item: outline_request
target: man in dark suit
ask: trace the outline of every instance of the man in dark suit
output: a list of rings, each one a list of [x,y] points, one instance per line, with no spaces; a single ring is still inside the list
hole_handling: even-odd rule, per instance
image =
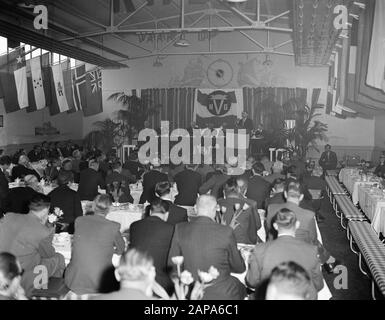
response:
[[[129,188],[130,183],[134,183],[136,181],[136,177],[132,175],[126,176],[122,174],[122,166],[121,162],[117,161],[118,162],[113,163],[112,167],[113,169],[112,173],[108,174],[106,179],[107,191],[111,196],[114,200],[114,202],[126,203],[128,202],[133,203],[134,201],[131,195],[130,190],[130,186]]]
[[[80,197],[77,192],[69,188],[68,184],[71,183],[71,174],[67,172],[61,171],[58,177],[58,187],[49,193],[48,197],[49,196],[51,200],[51,209],[54,209],[56,207],[60,208],[63,212],[62,221],[66,226],[62,230],[72,234],[74,233],[74,222],[77,217],[83,216],[83,214]]]
[[[81,200],[86,200],[93,201],[98,194],[98,186],[102,189],[106,188],[105,182],[102,177],[102,175],[98,172],[99,168],[99,163],[93,159],[89,161],[89,168],[83,170],[80,174],[80,182],[78,188],[78,193]]]
[[[169,207],[169,211],[168,217],[166,221],[170,224],[176,225],[175,224],[183,222],[187,222],[188,220],[187,210],[186,209],[174,204],[171,199],[170,192],[171,194],[171,186],[169,182],[165,181],[166,182],[161,182],[157,183],[155,189],[156,193],[160,198],[168,203]]]
[[[319,165],[323,168],[324,174],[325,175],[326,174],[326,170],[335,170],[337,167],[337,156],[335,152],[331,151],[331,147],[328,143],[326,146],[325,144],[325,150],[322,154],[319,160]]]
[[[30,175],[34,175],[40,182],[40,176],[32,167],[27,156],[23,155],[22,154],[19,158],[18,165],[12,168],[12,181],[16,180],[17,179],[24,179],[25,176]]]
[[[169,265],[175,270],[175,266],[172,262],[172,258],[176,256],[184,256],[184,269],[189,270],[192,274],[194,279],[199,279],[198,270],[207,272],[212,265],[219,271],[219,275],[204,291],[203,299],[210,300],[239,300],[244,298],[246,294],[245,288],[239,280],[231,275],[231,273],[243,273],[245,270],[244,260],[237,248],[236,240],[232,228],[216,223],[215,219],[217,207],[217,201],[213,196],[203,195],[198,198],[196,206],[198,217],[195,221],[176,225],[169,255]]]
[[[155,187],[158,182],[161,182],[168,181],[168,177],[166,173],[161,172],[161,164],[159,159],[153,159],[151,163],[151,170],[144,175],[143,180],[143,191],[141,195],[139,203],[142,204],[146,202],[146,201],[151,203],[156,197],[155,191]]]
[[[301,208],[300,203],[303,199],[299,183],[291,182],[288,186],[285,192],[286,204],[273,204],[269,205],[265,222],[265,227],[267,240],[276,238],[276,230],[273,226],[275,221],[277,212],[282,209],[285,208],[295,213],[297,219],[300,223],[299,227],[296,231],[296,238],[303,241],[318,247],[319,258],[325,268],[329,273],[333,271],[336,261],[318,240],[317,234],[315,214],[313,211]]]
[[[247,134],[251,134],[249,133],[253,130],[254,126],[252,121],[248,116],[247,112],[242,112],[242,117],[237,123],[237,129],[246,129]]]
[[[26,175],[25,178],[25,187],[18,187],[10,189],[10,190],[5,200],[5,212],[10,212],[23,214],[27,214],[29,211],[29,206],[32,199],[43,192],[36,177],[33,175]]]
[[[169,276],[167,268],[167,261],[174,230],[174,226],[166,222],[169,214],[169,203],[161,199],[155,199],[150,206],[150,216],[142,220],[133,223],[130,227],[130,247],[146,253],[153,258],[156,271],[156,281],[171,295],[173,291],[173,283]]]
[[[195,166],[193,165],[186,165],[183,171],[175,175],[174,180],[177,185],[178,193],[175,199],[175,204],[186,206],[194,206],[199,192],[199,188],[201,184],[201,175],[194,170]]]
[[[120,232],[120,224],[106,219],[111,206],[111,202],[108,195],[98,195],[94,201],[94,214],[80,217],[75,220],[75,228],[74,241],[72,245],[72,251],[71,260],[65,272],[65,285],[77,294],[85,294],[100,293],[102,281],[106,271],[112,267],[112,257],[114,253],[121,255],[125,249],[125,242]]]
[[[202,194],[207,194],[210,190],[210,195],[211,195],[218,199],[223,197],[223,187],[227,180],[231,178],[231,176],[226,174],[226,167],[222,165],[217,165],[216,167],[217,171],[199,188],[199,194],[204,195]]]
[[[8,156],[2,156],[0,159],[0,218],[4,212],[5,214],[5,199],[7,198],[9,190],[9,183],[7,178],[5,174],[6,170],[10,167],[11,161],[10,157]]]
[[[266,243],[257,244],[250,256],[248,271],[246,277],[246,283],[251,287],[258,288],[262,281],[267,279],[274,268],[284,262],[292,261],[303,267],[309,274],[315,289],[313,292],[313,299],[317,298],[316,291],[320,291],[323,287],[323,278],[317,254],[317,247],[304,242],[296,238],[296,231],[301,223],[296,218],[296,214],[288,209],[281,209],[276,216],[274,227],[277,231],[278,235],[277,239]]]
[[[129,170],[130,173],[136,176],[136,179],[140,179],[142,174],[144,173],[143,167],[140,163],[138,159],[138,155],[137,152],[132,152],[134,153],[130,153],[128,161],[125,162],[122,169]]]
[[[258,209],[263,209],[265,200],[269,197],[270,193],[270,183],[265,180],[262,176],[264,170],[264,166],[260,162],[256,162],[252,167],[253,175],[249,180],[246,195],[246,197],[251,199],[257,202]]]
[[[47,227],[48,216],[50,206],[49,197],[39,194],[32,199],[29,207],[30,211],[27,215],[22,215],[11,213],[6,214],[3,220],[0,224],[0,252],[10,252],[16,256],[25,272],[22,277],[21,284],[25,290],[28,297],[30,297],[33,290],[37,274],[35,268],[38,266],[45,266],[48,277],[62,277],[65,267],[65,261],[63,255],[56,253],[52,243],[55,229]]]
[[[42,151],[40,146],[39,145],[35,145],[32,150],[28,153],[28,157],[32,162],[36,162],[42,159]]]
[[[221,210],[221,220],[228,225],[230,224],[235,214],[241,213],[236,220],[236,224],[234,229],[234,233],[237,243],[252,244],[256,244],[259,239],[257,232],[261,227],[260,215],[255,212],[256,208],[248,204],[245,198],[240,195],[236,178],[234,177],[227,181],[224,188],[225,198],[217,200]]]

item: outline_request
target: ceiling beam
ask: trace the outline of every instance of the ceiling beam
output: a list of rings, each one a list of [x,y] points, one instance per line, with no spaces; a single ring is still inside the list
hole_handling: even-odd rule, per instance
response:
[[[226,2],[222,0],[217,0],[218,4],[219,3],[232,12],[237,16],[250,25],[252,25],[256,24],[256,21],[247,16],[247,15],[236,8],[231,6]]]

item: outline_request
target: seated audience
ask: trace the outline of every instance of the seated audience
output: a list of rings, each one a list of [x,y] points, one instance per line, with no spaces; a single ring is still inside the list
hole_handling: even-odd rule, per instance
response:
[[[17,179],[24,179],[25,176],[30,175],[34,175],[40,182],[40,176],[32,167],[27,156],[23,155],[22,154],[19,158],[18,163],[19,164],[12,168],[12,181],[14,181]]]
[[[156,183],[161,182],[168,181],[168,177],[166,173],[161,172],[161,166],[160,159],[156,158],[151,161],[151,167],[150,171],[144,174],[143,179],[143,191],[141,195],[139,203],[142,204],[146,202],[146,201],[150,203],[156,198],[155,189]]]
[[[302,266],[309,273],[316,291],[320,291],[323,287],[323,278],[318,257],[317,247],[309,244],[297,238],[296,237],[296,232],[300,225],[294,212],[285,208],[278,211],[275,216],[273,226],[277,231],[278,235],[277,239],[264,243],[257,244],[250,256],[249,261],[249,266],[246,278],[246,282],[249,286],[258,290],[258,286],[269,277],[273,269],[282,263],[288,261],[293,261]],[[314,299],[316,299],[316,294],[313,294]]]
[[[129,156],[128,161],[124,163],[123,168],[124,169],[129,170],[129,172],[135,176],[136,176],[136,179],[140,179],[144,171],[142,166],[139,161],[137,152],[131,152]]]
[[[298,176],[298,170],[296,166],[292,165],[287,168],[286,175],[286,184],[289,185],[291,181],[292,182],[298,182],[300,185],[301,191],[304,195],[304,200],[309,202],[312,200],[312,196],[309,191],[307,186],[306,185],[303,181],[303,174],[302,177]]]
[[[27,214],[30,210],[29,208],[30,202],[36,195],[44,193],[38,181],[34,175],[28,175],[24,177],[25,183],[25,187],[18,187],[10,189],[10,190],[5,200],[5,212],[10,212],[23,214]]]
[[[154,260],[154,265],[156,269],[156,280],[166,291],[170,295],[173,293],[173,283],[169,276],[167,268],[167,260],[175,227],[167,222],[169,214],[169,203],[161,199],[155,199],[150,206],[150,216],[142,220],[133,223],[130,227],[130,248],[134,248],[140,251],[145,252]]]
[[[47,167],[44,172],[45,179],[46,179],[50,182],[56,182],[56,181],[58,177],[61,165],[61,163],[60,159],[56,158],[51,158],[48,163]]]
[[[169,207],[169,212],[167,220],[168,223],[174,225],[181,222],[187,222],[188,220],[187,210],[186,209],[174,204],[172,201],[171,196],[171,184],[167,181],[163,181],[165,182],[160,182],[156,184],[155,190],[157,195],[164,201],[168,203]]]
[[[5,214],[5,202],[9,192],[9,182],[7,176],[7,171],[11,164],[11,160],[10,157],[6,156],[2,156],[0,159],[0,218],[4,212]]]
[[[127,203],[133,203],[134,201],[130,193],[130,189],[129,184],[135,182],[135,177],[131,176],[131,180],[122,174],[122,167],[121,162],[117,161],[112,165],[113,171],[107,176],[106,181],[107,191],[112,198],[114,202]]]
[[[74,240],[72,246],[72,251],[71,260],[65,272],[65,285],[77,294],[88,294],[99,293],[103,275],[108,269],[112,267],[112,257],[114,253],[121,254],[125,251],[125,242],[120,232],[120,224],[106,219],[106,216],[110,210],[111,204],[110,198],[106,195],[99,195],[94,199],[93,210],[93,214],[79,217],[75,221],[75,227]]]
[[[258,209],[263,209],[265,206],[264,201],[269,197],[270,191],[270,183],[265,180],[262,175],[264,170],[263,166],[260,162],[256,162],[252,168],[253,176],[249,179],[246,197],[253,200],[257,202]]]
[[[281,204],[286,202],[286,200],[284,194],[285,189],[286,185],[286,181],[284,179],[278,178],[272,183],[272,188],[271,192],[270,197],[265,200],[265,208],[267,209],[270,204]]]
[[[65,267],[65,261],[63,255],[56,253],[52,244],[55,228],[48,226],[48,218],[50,206],[50,201],[48,197],[44,195],[38,194],[31,200],[29,207],[29,214],[23,215],[12,213],[7,213],[0,224],[0,252],[9,252],[15,255],[19,261],[24,271],[21,281],[21,284],[29,298],[34,288],[34,281],[36,277],[35,266],[46,266],[47,277],[62,277]]]
[[[286,203],[282,204],[273,204],[269,205],[265,222],[265,227],[267,239],[274,239],[276,236],[276,230],[273,226],[278,211],[284,208],[288,209],[295,213],[297,219],[300,223],[296,231],[296,238],[303,241],[318,247],[320,260],[328,272],[331,273],[337,263],[336,261],[318,240],[316,226],[315,213],[310,210],[301,208],[300,203],[304,197],[301,191],[299,183],[291,182],[288,186],[285,192]]]
[[[78,193],[81,200],[85,200],[92,201],[98,194],[98,188],[106,189],[105,181],[103,180],[102,176],[99,172],[99,166],[98,162],[94,159],[89,161],[89,168],[83,170],[80,174],[80,180],[78,188]]]
[[[69,185],[71,182],[72,175],[69,172],[63,171],[59,175],[57,181],[59,186],[49,193],[48,197],[49,196],[51,200],[51,208],[52,210],[56,207],[60,208],[63,212],[62,221],[66,226],[61,230],[72,234],[74,233],[74,222],[77,217],[83,216],[81,201],[78,193],[70,188]]]
[[[217,206],[217,201],[213,196],[203,195],[197,199],[196,209],[198,217],[192,222],[176,224],[169,255],[169,260],[168,264],[175,272],[175,266],[172,262],[172,257],[179,256],[184,256],[184,269],[189,270],[192,274],[194,279],[199,279],[197,270],[206,271],[212,266],[216,268],[219,272],[219,277],[213,281],[205,290],[203,299],[210,300],[239,300],[244,298],[246,294],[245,288],[239,280],[231,275],[231,273],[241,273],[245,271],[245,266],[243,258],[237,248],[237,244],[233,232],[232,228],[216,223],[215,221]]]
[[[275,161],[272,166],[271,168],[271,172],[273,172],[267,176],[266,176],[263,178],[271,184],[277,179],[284,179],[285,177],[282,172],[283,172],[283,163],[280,161]]]
[[[291,261],[282,263],[274,268],[269,278],[266,294],[266,300],[311,300],[314,289],[310,277],[304,268],[294,262]]]
[[[6,252],[1,252],[0,255],[0,300],[26,300],[24,289],[20,286],[21,277],[23,273],[22,267],[13,254]]]
[[[35,145],[31,151],[27,155],[30,160],[30,161],[35,162],[39,161],[39,160],[43,159],[42,155],[42,151],[40,146],[39,145]]]
[[[175,204],[186,206],[194,206],[199,192],[199,188],[201,184],[201,176],[198,172],[194,171],[195,165],[185,165],[185,169],[174,176],[174,180],[177,186],[178,193],[175,199]]]
[[[385,156],[383,153],[380,157],[380,162],[376,168],[375,167],[374,174],[380,177],[385,178]]]
[[[123,254],[120,260],[119,265],[115,270],[115,276],[120,285],[120,290],[115,292],[95,296],[91,300],[153,300],[153,284],[154,286],[156,272],[153,264],[153,260],[150,256],[135,249],[131,249]]]
[[[227,174],[227,171],[225,166],[221,165],[216,165],[216,171],[204,184],[200,186],[199,190],[199,194],[203,195],[206,194],[210,193],[210,195],[214,196],[216,199],[223,198],[223,187],[226,182],[231,176]]]
[[[261,158],[260,162],[261,162],[264,167],[265,171],[269,173],[272,171],[273,163],[274,162],[271,162],[268,156],[264,155]]]
[[[237,243],[251,244],[255,244],[259,238],[258,237],[257,232],[261,227],[261,222],[258,214],[255,214],[256,208],[248,204],[245,198],[240,195],[236,178],[232,177],[227,181],[224,188],[225,198],[217,200],[221,209],[220,220],[228,226],[234,218],[234,215],[240,213],[239,217],[235,219],[234,233]],[[257,216],[259,220],[255,220]]]

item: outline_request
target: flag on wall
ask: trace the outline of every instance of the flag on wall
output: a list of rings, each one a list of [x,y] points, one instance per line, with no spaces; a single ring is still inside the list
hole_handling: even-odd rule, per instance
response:
[[[29,106],[27,79],[25,57],[24,58],[25,52],[24,47],[12,52],[8,55],[3,56],[1,60],[2,60],[1,65],[4,66],[1,72],[0,79],[1,84],[4,98],[4,102],[6,113],[14,112]]]
[[[225,123],[230,127],[234,126],[238,118],[240,118],[243,110],[243,89],[225,90],[197,89],[196,92],[194,104],[194,119],[199,127],[207,127],[209,123],[213,123],[215,127],[221,127]]]
[[[375,11],[374,15],[373,28],[371,37],[370,52],[368,63],[368,71],[366,79],[366,82],[368,85],[381,90],[385,92],[385,25],[385,1],[376,1],[375,6]]]
[[[86,104],[82,108],[84,116],[86,117],[90,116],[95,115],[103,111],[102,104],[102,70],[99,68],[95,68],[95,69],[87,73],[85,77],[85,84]]]
[[[35,101],[37,110],[43,109],[46,105],[45,93],[44,90],[43,83],[43,79],[41,65],[41,57],[39,56],[34,58],[30,60],[31,73],[31,77],[34,94]]]
[[[50,110],[50,115],[55,115],[62,112],[68,111],[70,108],[67,99],[65,89],[64,79],[63,72],[63,64],[62,63],[51,66],[53,86],[52,87],[52,104]]]
[[[84,63],[83,65],[79,66],[72,70],[72,78],[73,94],[73,98],[76,110],[81,110],[83,109],[83,105],[86,105],[86,91],[85,93],[86,87],[86,71]]]

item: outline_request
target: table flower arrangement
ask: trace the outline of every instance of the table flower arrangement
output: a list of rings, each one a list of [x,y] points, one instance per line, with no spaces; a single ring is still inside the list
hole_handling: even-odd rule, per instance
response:
[[[172,262],[177,266],[177,277],[173,279],[175,287],[176,297],[179,300],[201,300],[203,296],[204,291],[207,287],[211,286],[213,281],[219,277],[219,271],[215,267],[211,266],[207,272],[199,270],[197,272],[199,280],[195,280],[192,275],[188,270],[181,270],[181,267],[184,261],[184,256],[176,256],[171,258]]]
[[[48,223],[52,226],[56,228],[57,225],[60,229],[60,230],[64,230],[68,225],[69,224],[59,222],[60,218],[61,219],[64,214],[62,210],[60,208],[56,207],[53,210],[53,212],[50,212],[48,216]]]

